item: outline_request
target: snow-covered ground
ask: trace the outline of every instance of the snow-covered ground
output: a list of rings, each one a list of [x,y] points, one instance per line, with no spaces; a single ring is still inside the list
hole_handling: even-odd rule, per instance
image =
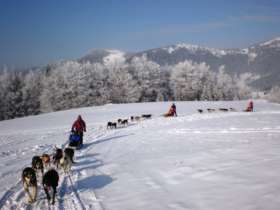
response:
[[[30,164],[32,156],[53,151],[53,146],[65,146],[72,123],[80,113],[87,123],[87,131],[84,138],[85,144],[84,148],[76,152],[76,162],[69,177],[61,172],[57,200],[53,209],[137,210],[147,209],[152,210],[179,209],[204,210],[254,210],[259,209],[278,210],[280,205],[280,105],[259,101],[255,101],[255,112],[251,113],[238,112],[222,113],[197,113],[197,109],[225,107],[233,107],[239,110],[245,109],[246,101],[238,102],[176,102],[179,116],[175,118],[164,118],[160,115],[168,110],[170,103],[149,103],[110,105],[70,110],[0,122],[0,209],[48,209],[44,193],[40,188],[37,202],[30,206],[26,205],[26,199],[20,179],[22,169]],[[132,115],[149,114],[153,114],[153,118],[136,123],[129,122],[129,126],[108,131],[105,124],[109,121],[115,121],[119,118],[127,118]]]

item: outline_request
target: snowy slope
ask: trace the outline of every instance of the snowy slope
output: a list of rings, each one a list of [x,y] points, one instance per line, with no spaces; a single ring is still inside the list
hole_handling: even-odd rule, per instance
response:
[[[225,113],[211,113],[197,114],[196,109],[203,108],[233,107],[241,111],[246,105],[246,101],[239,102],[178,102],[177,106],[179,117],[167,119],[159,116],[168,109],[171,103],[152,103],[109,105],[71,110],[0,122],[0,209],[47,209],[47,205],[42,191],[39,192],[39,200],[31,206],[25,205],[26,199],[20,181],[21,172],[24,167],[30,164],[32,156],[52,151],[54,145],[64,146],[67,140],[71,124],[78,114],[81,114],[87,123],[88,130],[85,136],[85,147],[76,153],[76,163],[73,167],[71,175],[67,176],[60,172],[60,179],[58,199],[54,209],[85,209],[132,210],[155,209],[160,210],[169,209],[216,210],[255,209],[278,210],[280,203],[280,167],[279,163],[280,157],[280,105],[268,103],[264,101],[255,101],[256,112],[252,113],[237,112]],[[153,120],[144,120],[138,123],[130,123],[128,127],[109,131],[105,127],[107,121],[145,113],[153,113]]]

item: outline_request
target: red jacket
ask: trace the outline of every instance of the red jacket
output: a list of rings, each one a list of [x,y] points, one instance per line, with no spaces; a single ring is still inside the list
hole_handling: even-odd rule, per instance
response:
[[[171,107],[168,112],[168,115],[171,116],[177,116],[176,109],[177,108]]]
[[[250,101],[247,108],[247,111],[253,111],[253,101]]]
[[[78,119],[74,122],[72,126],[72,130],[79,132],[85,132],[86,130],[86,125],[84,121],[80,118],[81,119]]]

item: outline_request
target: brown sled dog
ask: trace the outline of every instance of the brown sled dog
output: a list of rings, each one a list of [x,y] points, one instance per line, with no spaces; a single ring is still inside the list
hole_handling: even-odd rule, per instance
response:
[[[50,160],[50,155],[44,153],[41,157],[40,157],[43,163],[44,167],[45,168],[50,167],[50,163],[51,159]]]
[[[32,167],[35,171],[36,173],[38,170],[41,171],[43,177],[44,172],[44,168],[42,159],[38,156],[34,156],[32,159]]]

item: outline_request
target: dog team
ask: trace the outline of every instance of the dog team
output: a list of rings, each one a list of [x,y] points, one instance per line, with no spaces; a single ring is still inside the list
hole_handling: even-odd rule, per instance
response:
[[[22,180],[24,189],[28,196],[28,202],[31,203],[35,202],[37,197],[38,182],[37,179],[38,174],[41,173],[42,177],[42,185],[48,201],[50,202],[51,198],[50,193],[50,189],[52,189],[52,204],[56,203],[55,202],[55,197],[57,192],[57,188],[59,180],[59,175],[57,171],[58,169],[62,168],[65,174],[70,172],[73,162],[74,154],[74,148],[68,147],[63,150],[59,148],[55,148],[55,151],[53,155],[43,154],[40,156],[34,156],[31,163],[32,167],[27,167],[23,170],[22,175]],[[117,122],[113,122],[109,121],[107,124],[107,129],[115,129],[121,127],[126,127],[129,123],[129,119],[118,119]],[[74,123],[72,127],[72,131],[76,129],[76,130],[82,137],[82,133],[86,131],[85,127],[85,123],[79,115],[77,120]],[[131,116],[130,119],[131,122],[137,122],[143,119],[149,119],[153,116],[150,114],[144,114],[140,116]],[[218,111],[222,112],[237,111],[233,108],[224,108],[214,109],[208,108],[207,110],[209,113]],[[164,117],[171,116],[177,116],[176,107],[173,103],[168,113],[163,115]],[[253,103],[254,102],[250,101],[245,111],[246,112],[253,112]],[[205,112],[201,109],[196,110],[200,113]],[[50,169],[44,174],[44,169],[48,169],[46,168]],[[55,168],[51,167],[52,163]]]
[[[128,126],[129,122],[129,119],[118,119],[117,122],[113,122],[109,121],[107,124],[107,129],[113,129],[122,128]],[[131,116],[130,119],[131,122],[138,122],[143,119],[151,119],[152,115],[153,114],[144,114],[140,116]]]
[[[63,169],[64,173],[69,173],[74,162],[74,149],[70,147],[65,148],[64,150],[60,148],[55,147],[55,152],[51,155],[45,153],[40,156],[35,156],[32,158],[31,167],[26,167],[22,172],[22,181],[24,189],[28,197],[28,203],[32,203],[36,201],[38,188],[38,178],[40,173],[42,177],[42,185],[45,193],[47,197],[49,203],[51,199],[50,192],[52,189],[52,204],[56,203],[55,202],[55,197],[57,192],[57,188],[59,180],[59,175],[57,171],[60,169]],[[78,132],[82,136],[82,132],[86,131],[85,127],[85,123],[82,119],[80,115],[79,115],[77,120],[73,123],[72,130]],[[47,172],[44,171],[48,168]]]
[[[215,112],[235,112],[238,111],[234,108],[218,108],[216,109],[210,108],[205,109],[208,110],[206,111],[210,113]],[[254,111],[254,107],[253,102],[254,101],[250,100],[245,110],[242,111],[245,112],[252,112]],[[196,110],[200,113],[202,113],[205,111],[201,109]]]
[[[42,185],[49,202],[51,200],[50,191],[52,189],[52,204],[56,203],[55,202],[55,197],[59,180],[59,175],[57,171],[62,168],[65,173],[69,173],[71,167],[74,162],[73,160],[74,156],[74,149],[68,147],[63,150],[57,147],[53,155],[44,154],[41,156],[34,156],[32,159],[31,167],[27,167],[23,169],[22,176],[22,181],[24,189],[27,194],[28,198],[28,202],[31,203],[35,202],[37,197],[38,183],[38,179],[40,173],[42,176]],[[44,169],[49,169],[45,174]]]

